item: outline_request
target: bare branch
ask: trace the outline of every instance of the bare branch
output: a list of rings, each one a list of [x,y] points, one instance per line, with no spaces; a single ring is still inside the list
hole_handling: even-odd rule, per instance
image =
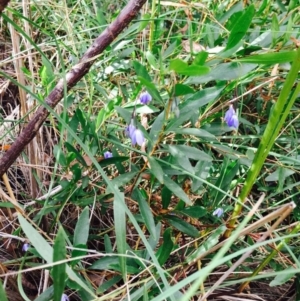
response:
[[[142,7],[146,0],[130,0],[129,2],[116,18],[93,43],[80,60],[66,75],[66,79],[67,89],[69,90],[87,73],[99,54],[101,54],[128,25],[135,18]],[[24,149],[29,142],[34,138],[37,132],[49,115],[49,112],[45,106],[40,106],[28,124],[17,138],[10,148],[3,156],[0,161],[0,178],[14,162]],[[45,100],[46,104],[53,108],[57,105],[64,95],[64,80],[60,79],[58,83]]]

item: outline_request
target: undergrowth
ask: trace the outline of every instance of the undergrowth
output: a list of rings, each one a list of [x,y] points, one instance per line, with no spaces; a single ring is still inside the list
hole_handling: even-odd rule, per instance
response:
[[[294,293],[295,301],[300,299],[299,284],[299,170],[299,92],[298,74],[300,67],[299,35],[299,7],[297,1],[273,1],[263,0],[250,4],[245,1],[167,1],[147,2],[140,14],[97,59],[91,70],[64,98],[40,130],[34,140],[4,176],[0,191],[1,195],[1,300],[101,300],[221,300],[234,294],[236,300],[273,300],[277,296],[288,300]],[[92,42],[117,16],[128,1],[111,2],[105,1],[31,2],[28,6],[12,1],[1,17],[1,150],[5,152],[32,117],[36,109],[69,69],[76,64]]]

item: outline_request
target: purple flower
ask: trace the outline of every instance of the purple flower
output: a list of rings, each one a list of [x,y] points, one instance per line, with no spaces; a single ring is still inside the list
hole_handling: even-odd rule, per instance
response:
[[[65,294],[63,294],[61,298],[61,301],[69,301],[69,297]]]
[[[140,99],[140,103],[142,103],[144,105],[148,105],[152,99],[151,95],[147,92],[143,92],[142,94],[141,92]]]
[[[145,139],[144,138],[142,131],[138,129],[132,124],[128,125],[125,130],[125,135],[130,138],[133,146],[135,146],[137,144],[141,146],[142,146],[143,143]]]
[[[106,151],[104,154],[104,158],[106,159],[114,157],[113,156],[113,155],[110,151]]]
[[[233,128],[238,129],[239,123],[238,118],[235,111],[233,107],[233,105],[230,105],[228,110],[226,111],[224,119],[229,127],[235,127]]]
[[[131,124],[127,126],[125,130],[125,134],[126,136],[131,138],[133,134],[133,133],[136,129],[136,128],[131,122]]]
[[[27,252],[30,247],[30,244],[26,243],[24,243],[22,247],[22,251],[25,252]]]
[[[223,215],[224,211],[222,208],[217,208],[213,213],[213,215],[218,217],[219,218]]]

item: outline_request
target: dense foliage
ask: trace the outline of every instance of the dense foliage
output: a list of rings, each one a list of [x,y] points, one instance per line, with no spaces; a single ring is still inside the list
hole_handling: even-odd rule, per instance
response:
[[[298,73],[300,69],[299,31],[300,9],[297,1],[273,1],[263,0],[250,4],[245,1],[148,1],[137,19],[117,37],[111,46],[99,57],[89,73],[64,98],[22,156],[3,178],[1,223],[3,236],[3,273],[11,280],[0,288],[1,300],[54,300],[214,300],[231,293],[244,300],[273,300],[281,286],[289,299],[294,292],[291,287],[299,282],[299,170],[299,103],[300,87]],[[55,85],[80,58],[95,38],[115,19],[126,3],[105,1],[31,2],[26,8],[13,0],[2,16],[1,40],[6,44],[1,59],[2,106],[1,111],[1,142],[3,151],[11,144]],[[252,283],[263,285],[265,291],[260,293]],[[241,293],[247,288],[252,292],[252,299]],[[295,300],[300,298],[297,290]],[[18,273],[18,282],[13,276]]]

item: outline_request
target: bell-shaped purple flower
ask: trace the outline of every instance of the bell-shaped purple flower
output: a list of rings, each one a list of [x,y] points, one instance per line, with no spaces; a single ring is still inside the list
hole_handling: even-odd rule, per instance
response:
[[[131,137],[132,144],[134,147],[137,143],[139,146],[143,146],[142,145],[145,139],[144,138],[142,131],[138,129],[136,129],[133,133]]]
[[[238,118],[235,111],[233,107],[233,105],[230,105],[228,110],[226,111],[224,119],[228,126],[233,128],[238,129],[239,123]]]
[[[147,105],[151,102],[152,98],[150,94],[147,92],[143,92],[142,94],[141,92],[140,99],[140,103],[144,104],[142,105]]]
[[[65,294],[64,293],[61,297],[61,301],[69,301],[69,297]]]
[[[134,131],[136,130],[136,128],[132,123],[128,125],[125,129],[125,135],[131,139],[132,136]]]
[[[30,247],[30,244],[26,243],[24,243],[22,247],[22,251],[25,252],[27,252]]]
[[[104,154],[104,158],[106,159],[114,157],[113,156],[113,155],[110,151],[106,151]]]
[[[223,215],[224,211],[222,208],[217,208],[213,213],[213,215],[218,217],[219,218]]]
[[[130,138],[133,146],[135,146],[137,144],[141,146],[142,146],[143,143],[145,139],[144,140],[144,136],[141,130],[137,129],[132,123],[130,125],[126,127],[125,131],[125,135]]]

